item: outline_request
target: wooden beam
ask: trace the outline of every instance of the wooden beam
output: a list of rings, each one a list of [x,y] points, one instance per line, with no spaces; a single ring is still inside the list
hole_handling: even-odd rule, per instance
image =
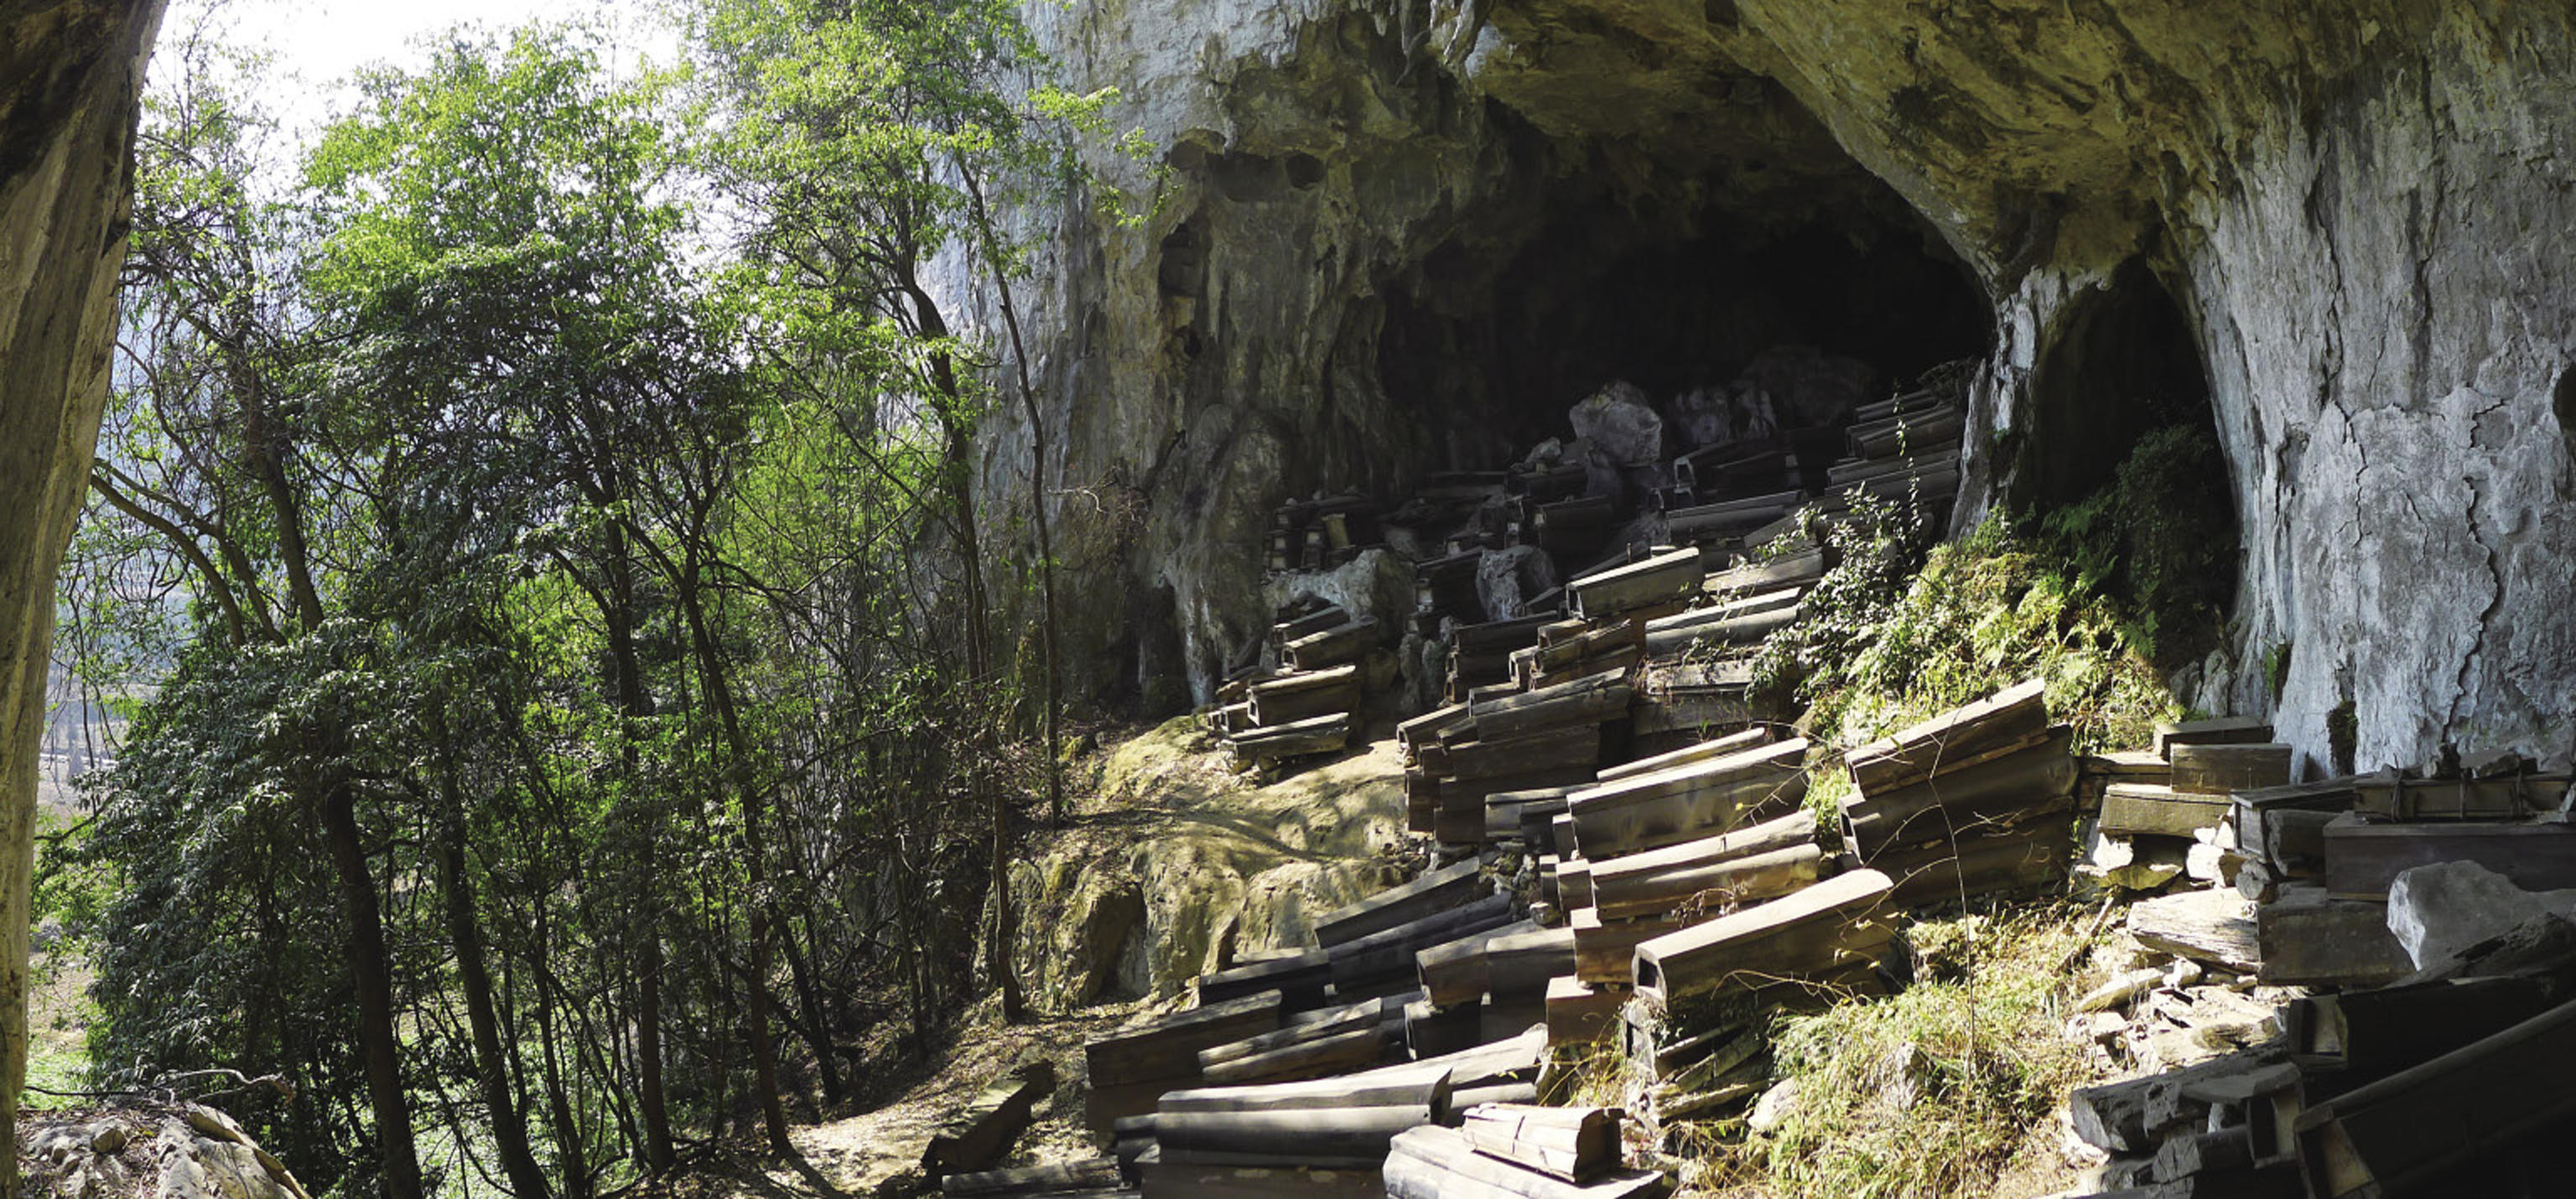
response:
[[[2098,823],[2102,833],[2117,835],[2160,835],[2190,838],[2199,829],[2215,828],[2226,817],[2230,804],[2225,796],[2199,796],[2177,792],[2169,787],[2135,784],[2112,784],[2106,788]]]
[[[1382,1172],[1388,1199],[1660,1199],[1671,1192],[1671,1182],[1660,1172],[1641,1170],[1616,1171],[1588,1184],[1575,1184],[1476,1152],[1463,1133],[1450,1128],[1422,1127],[1403,1133],[1394,1138]]]
[[[1601,1107],[1554,1107],[1494,1104],[1466,1109],[1460,1129],[1471,1146],[1480,1153],[1571,1182],[1588,1182],[1618,1167],[1624,1155],[1619,1133],[1625,1117],[1621,1109]]]
[[[1664,753],[1620,764],[1604,766],[1596,774],[1600,782],[1611,782],[1749,751],[1770,743],[1774,736],[1769,725],[1757,725]]]
[[[2324,829],[2325,857],[2324,881],[2330,894],[2340,898],[2384,898],[2396,875],[2413,867],[2445,862],[2474,862],[2494,871],[2524,890],[2538,892],[2576,887],[2576,826],[2552,821],[2388,824],[2366,822],[2356,815],[2347,815],[2330,822]]]
[[[2268,720],[2252,717],[2231,716],[2176,723],[2162,723],[2157,726],[2153,747],[2155,753],[2170,760],[2173,747],[2179,745],[2201,745],[2263,743],[2273,741],[2273,728]]]
[[[1492,884],[1483,877],[1481,864],[1473,859],[1427,872],[1412,880],[1345,907],[1327,912],[1313,923],[1317,944],[1327,948],[1468,903],[1492,891]]]
[[[2169,785],[2174,792],[2207,795],[2227,795],[2237,791],[2287,786],[2291,781],[2294,747],[2278,743],[2186,744],[2173,745],[2170,755],[2171,773]]]
[[[1604,920],[1669,914],[1675,906],[1703,892],[1739,886],[1748,881],[1726,867],[1744,860],[1788,850],[1815,850],[1815,818],[1803,810],[1732,832],[1600,862],[1590,872],[1591,898]],[[1821,874],[1821,858],[1811,852],[1802,873],[1787,889],[1805,885]],[[1786,891],[1775,887],[1764,894],[1747,894],[1744,898],[1768,898]]]
[[[1257,724],[1276,725],[1314,717],[1354,711],[1360,702],[1360,684],[1356,666],[1345,665],[1322,671],[1287,675],[1252,685],[1249,698]]]
[[[1025,1061],[983,1089],[965,1109],[946,1121],[927,1143],[921,1161],[924,1174],[935,1181],[950,1173],[967,1173],[985,1170],[1000,1160],[1030,1122],[1033,1106],[1054,1091],[1056,1079],[1053,1067],[1043,1059]]]
[[[2474,1193],[2475,1183],[2457,1176],[2471,1167],[2504,1165],[2538,1138],[2560,1137],[2576,1113],[2576,1088],[2566,1084],[2576,1073],[2576,1004],[2563,1005],[2440,1057],[2309,1107],[2295,1122],[2302,1165],[2314,1193],[2326,1196],[2391,1196],[2415,1193]]]
[[[2032,679],[2009,688],[1989,698],[1943,714],[1845,753],[1845,761],[1857,788],[1866,796],[1884,793],[2041,742],[2050,734],[2042,680]]]
[[[2072,730],[2060,727],[2041,743],[1909,785],[1872,795],[1854,794],[1841,803],[1847,842],[1866,862],[1888,847],[1955,840],[1964,832],[1981,826],[2010,823],[2036,814],[2071,810],[2078,767],[2071,753]]]
[[[1725,832],[1743,821],[1771,817],[1797,807],[1805,795],[1805,739],[1794,740],[1602,784],[1568,795],[1568,811],[1573,820],[1577,842],[1586,857],[1599,860]]]
[[[1513,696],[1474,704],[1470,714],[1478,738],[1499,740],[1573,723],[1599,723],[1622,716],[1630,703],[1630,690],[1625,670],[1612,670]]]
[[[1633,964],[1637,992],[1662,1003],[1739,984],[1756,985],[1776,979],[1827,974],[1885,947],[1889,935],[1879,911],[1895,884],[1879,871],[1864,869],[1812,885],[1799,892],[1646,941],[1637,946]]]

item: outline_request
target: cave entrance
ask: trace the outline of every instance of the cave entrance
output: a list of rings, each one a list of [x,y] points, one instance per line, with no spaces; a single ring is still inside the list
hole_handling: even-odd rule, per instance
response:
[[[2009,449],[2009,502],[2028,524],[2053,525],[2076,552],[2108,564],[2110,582],[2145,618],[2146,641],[2156,665],[2167,673],[2197,661],[2218,643],[2238,579],[2240,526],[2198,341],[2174,298],[2142,260],[2131,259],[2101,285],[2071,297],[2033,368],[2026,405]]]
[[[1387,395],[1421,414],[1433,459],[1426,471],[1497,469],[1550,438],[1572,438],[1569,409],[1613,383],[1630,383],[1665,419],[1665,457],[1697,449],[1711,430],[1687,408],[1825,361],[1847,396],[1804,411],[1798,424],[1820,426],[1837,440],[1854,407],[1881,400],[1941,362],[1986,356],[1992,309],[1968,272],[1892,190],[1846,158],[1801,161],[1796,170],[1741,157],[1717,163],[1617,166],[1584,159],[1510,190],[1512,198],[1481,220],[1470,221],[1386,287],[1376,360]],[[1524,156],[1565,164],[1568,147],[1553,144]]]

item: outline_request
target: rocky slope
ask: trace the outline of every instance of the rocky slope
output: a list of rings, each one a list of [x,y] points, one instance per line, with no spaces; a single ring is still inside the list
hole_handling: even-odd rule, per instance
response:
[[[1781,333],[1875,343],[1889,372],[1965,343],[1985,360],[1961,520],[2012,493],[2049,499],[2051,464],[2116,462],[2130,390],[2206,389],[2245,545],[2228,650],[2178,681],[2211,710],[2267,710],[2318,765],[2421,762],[2442,742],[2563,752],[2576,704],[2576,642],[2550,602],[2576,575],[2576,527],[2568,523],[2572,261],[2556,250],[2576,208],[2564,146],[2576,128],[2576,41],[2565,9],[2431,0],[2347,0],[2288,8],[2022,2],[1960,7],[1877,0],[1596,0],[1358,5],[1338,0],[1188,0],[1031,7],[1075,84],[1121,88],[1114,123],[1140,129],[1156,153],[1144,162],[1098,148],[1091,163],[1142,221],[1122,224],[1099,193],[1023,216],[1053,241],[1041,299],[1066,555],[1079,565],[1077,669],[1095,694],[1170,703],[1141,685],[1182,663],[1200,693],[1260,621],[1258,525],[1279,498],[1330,486],[1393,489],[1428,469],[1491,466],[1511,432],[1618,374],[1670,388],[1729,374]],[[1831,328],[1789,320],[1817,287],[1883,302]],[[1006,431],[991,443],[987,482],[1007,494],[1024,475],[1025,437]],[[2186,362],[2163,362],[2155,313],[2177,314]]]

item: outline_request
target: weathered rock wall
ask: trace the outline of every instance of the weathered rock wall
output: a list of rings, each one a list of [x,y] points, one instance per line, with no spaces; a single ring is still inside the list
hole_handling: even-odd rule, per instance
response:
[[[2229,462],[2246,550],[2228,651],[2180,681],[2202,707],[2265,711],[2320,764],[2332,756],[2328,717],[2349,702],[2351,753],[2361,766],[2424,760],[2442,741],[2564,752],[2576,730],[2576,637],[2553,608],[2576,569],[2576,528],[2567,519],[2576,258],[2568,255],[2576,57],[2564,6],[2388,0],[2273,7],[2020,0],[1946,7],[1893,0],[1500,0],[1479,4],[1237,0],[1032,8],[1075,83],[1123,88],[1114,122],[1143,130],[1159,160],[1094,153],[1093,166],[1143,219],[1122,224],[1094,194],[1033,218],[1058,228],[1040,324],[1059,440],[1065,554],[1077,567],[1075,669],[1098,694],[1179,660],[1200,687],[1259,622],[1258,533],[1278,499],[1327,487],[1393,488],[1421,469],[1494,464],[1504,418],[1492,384],[1390,372],[1383,349],[1437,356],[1418,312],[1494,301],[1508,262],[1550,239],[1586,238],[1581,253],[1614,254],[1673,236],[1757,241],[1791,218],[1819,214],[1883,236],[1917,221],[1984,289],[1990,333],[1964,515],[1980,512],[2031,456],[2099,452],[2033,422],[2049,384],[2036,367],[2078,332],[2075,313],[2142,267],[2188,323]],[[1008,492],[1026,443],[996,437],[987,480]],[[1463,376],[1493,348],[1453,345]],[[2279,694],[2264,665],[2288,645]]]
[[[82,500],[108,374],[114,326],[114,282],[123,258],[142,61],[162,9],[161,0],[0,0],[0,1042],[0,1138],[10,1133],[26,1062],[25,1003],[37,746],[42,732],[55,600],[54,577]],[[0,1166],[0,1181],[15,1192],[14,1156]]]

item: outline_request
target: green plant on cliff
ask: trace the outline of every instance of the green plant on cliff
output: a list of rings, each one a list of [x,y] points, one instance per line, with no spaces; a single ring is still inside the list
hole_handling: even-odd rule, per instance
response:
[[[2039,537],[2056,550],[2082,587],[2120,599],[2127,640],[2137,652],[2167,672],[2195,660],[2217,645],[2221,610],[2235,582],[2238,547],[2232,503],[2226,490],[2227,469],[2214,436],[2206,426],[2184,422],[2145,434],[2106,485],[2079,503],[2039,516]]]
[[[1899,513],[1864,508],[1864,518],[1831,534],[1841,559],[1808,598],[1806,620],[1765,642],[1756,672],[1776,685],[1793,686],[1810,707],[1810,734],[1829,744],[1853,745],[2033,676],[2046,679],[2052,714],[2077,726],[2079,747],[2102,748],[2139,743],[2172,708],[2152,667],[2132,647],[2128,614],[2046,540],[2018,535],[2000,518],[1990,518],[1959,540],[1923,552],[1921,527]]]

